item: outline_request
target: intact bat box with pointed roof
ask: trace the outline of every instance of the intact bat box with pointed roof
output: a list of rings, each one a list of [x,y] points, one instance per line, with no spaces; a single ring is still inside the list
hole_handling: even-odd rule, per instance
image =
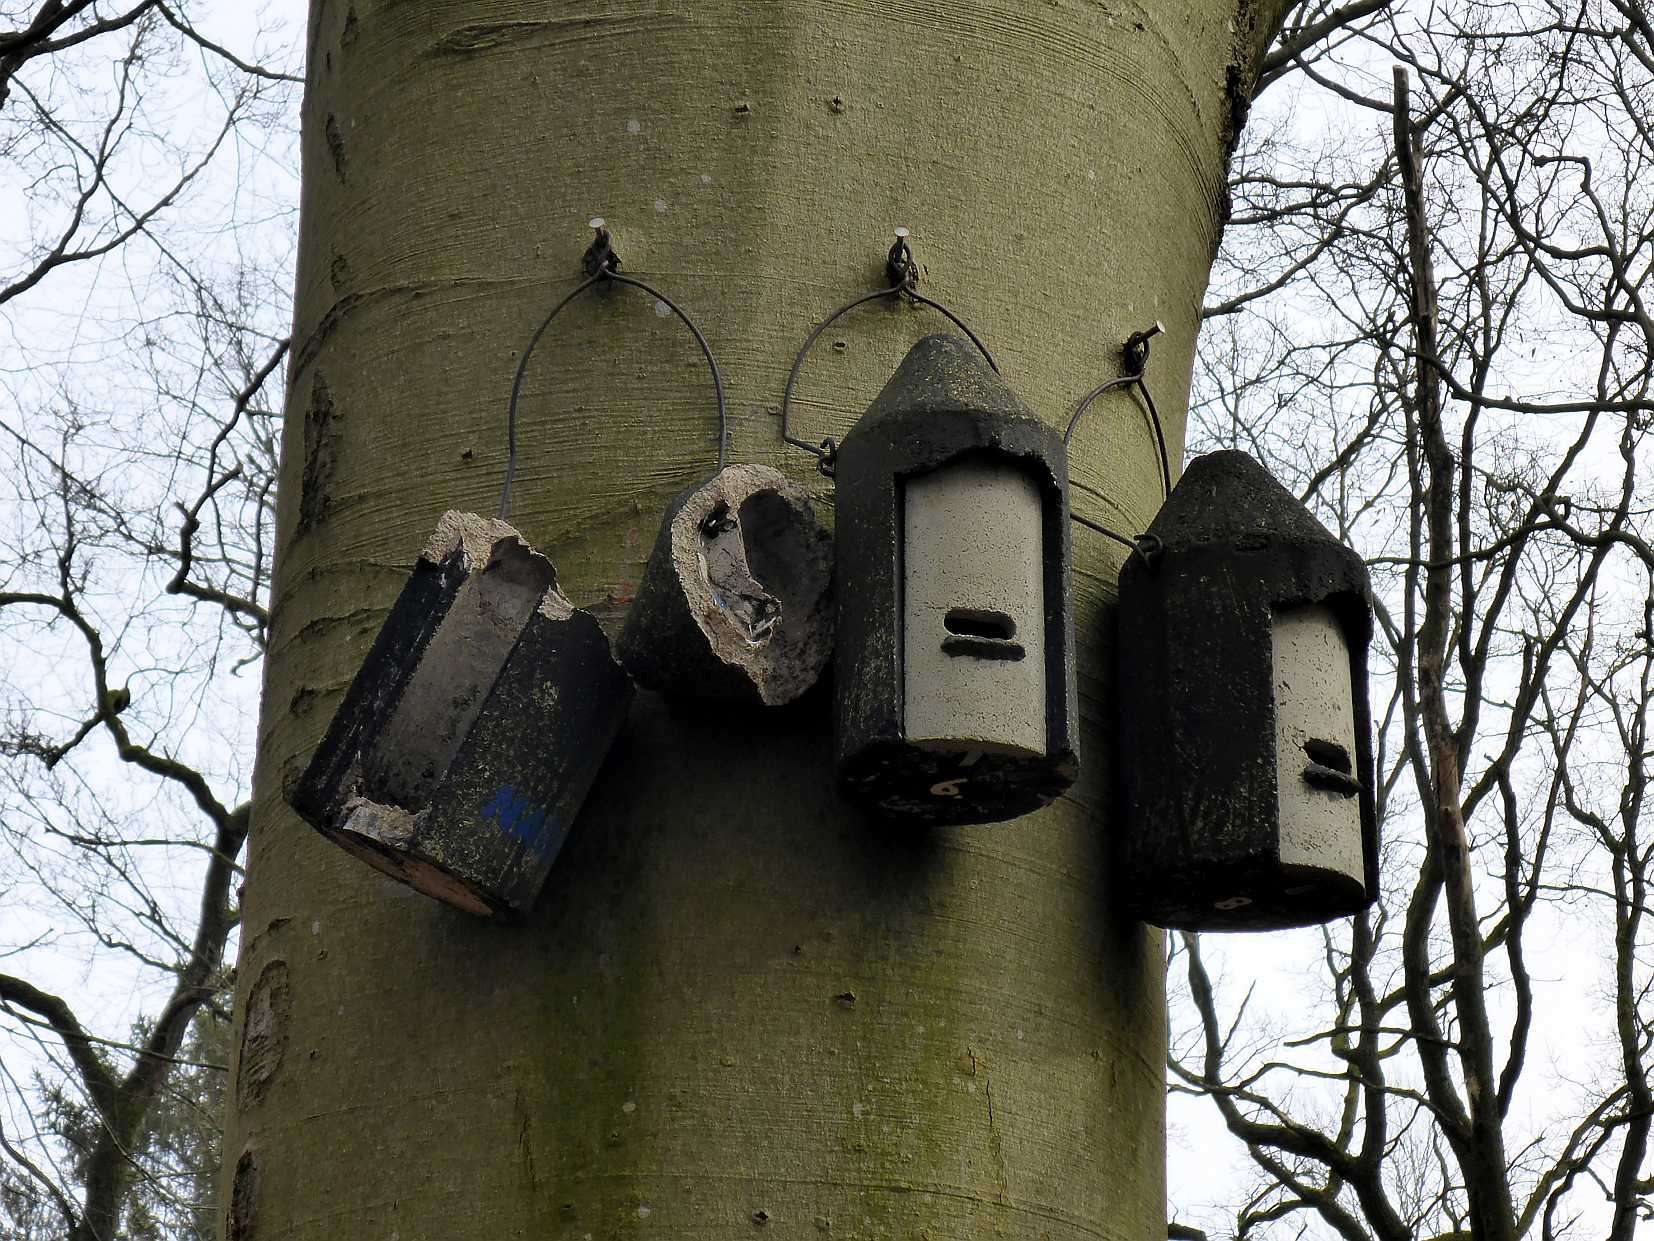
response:
[[[1066,457],[1060,435],[1023,404],[966,340],[935,334],[918,342],[836,452],[836,748],[840,785],[848,798],[883,817],[941,824],[992,822],[1027,814],[1058,796],[1076,778],[1074,651],[1070,609]]]
[[[1116,892],[1128,912],[1156,925],[1199,930],[1277,929],[1320,922],[1359,911],[1377,892],[1377,839],[1367,675],[1372,609],[1368,573],[1360,557],[1333,537],[1304,506],[1248,455],[1230,450],[1194,459],[1150,527],[1144,555],[1133,555],[1121,571],[1118,616],[1118,803],[1115,828]]]

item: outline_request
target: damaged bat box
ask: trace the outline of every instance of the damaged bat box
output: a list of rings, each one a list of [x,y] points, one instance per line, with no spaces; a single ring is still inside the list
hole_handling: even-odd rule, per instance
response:
[[[593,615],[576,608],[559,592],[554,567],[506,523],[452,510],[443,516],[290,800],[297,811],[324,835],[385,873],[458,908],[487,917],[521,913],[532,905],[624,720],[633,690]]]

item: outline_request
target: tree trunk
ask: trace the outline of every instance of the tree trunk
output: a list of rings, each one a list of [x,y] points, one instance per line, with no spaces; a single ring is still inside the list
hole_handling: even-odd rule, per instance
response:
[[[1225,157],[1273,12],[1208,0],[1157,0],[1112,11],[1093,0],[936,0],[930,3],[315,2],[310,28],[296,331],[281,492],[278,561],[239,971],[239,1011],[259,1013],[240,1056],[224,1151],[228,1238],[727,1238],[762,1225],[784,1237],[1163,1237],[1163,1005],[1160,937],[1115,915],[1105,887],[1115,547],[1076,529],[1074,584],[1084,724],[1081,783],[1052,808],[1009,825],[924,831],[864,821],[834,795],[829,692],[777,709],[685,705],[642,692],[531,918],[489,925],[390,882],[305,827],[283,802],[441,511],[493,512],[503,472],[505,404],[517,356],[546,310],[578,277],[588,217],[606,216],[623,262],[695,315],[723,364],[731,402],[731,457],[783,467],[831,513],[831,483],[781,443],[775,406],[804,333],[838,303],[878,286],[893,225],[910,225],[926,291],[981,333],[1017,394],[1053,422],[1119,364],[1118,343],[1158,318],[1168,325],[1148,370],[1177,444],[1201,295],[1223,216]],[[564,592],[617,628],[670,499],[715,466],[716,429],[710,380],[692,338],[635,289],[608,287],[574,302],[552,327],[526,375],[513,523],[556,563]],[[947,325],[927,310],[878,302],[836,323],[803,373],[795,414],[803,435],[842,437],[916,338]],[[1081,425],[1071,464],[1076,509],[1115,528],[1145,529],[1160,500],[1153,440],[1124,398]]]

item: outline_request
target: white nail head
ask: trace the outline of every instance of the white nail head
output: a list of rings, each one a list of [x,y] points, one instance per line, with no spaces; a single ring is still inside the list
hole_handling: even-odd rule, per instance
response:
[[[604,228],[606,223],[605,219],[600,216],[593,216],[589,222],[589,226],[595,230],[600,230]]]
[[[903,226],[897,226],[894,231],[896,238],[901,239],[906,239],[911,235],[909,227]]]

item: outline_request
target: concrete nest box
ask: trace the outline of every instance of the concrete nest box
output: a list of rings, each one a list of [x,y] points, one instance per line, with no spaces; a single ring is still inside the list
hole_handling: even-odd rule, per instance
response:
[[[968,341],[936,334],[919,341],[839,448],[835,470],[838,630],[835,669],[837,759],[840,785],[847,797],[882,817],[940,824],[990,823],[1023,815],[1059,796],[1077,774],[1074,653],[1069,598],[1069,545],[1066,458],[1060,435],[1023,405]]]
[[[639,684],[668,694],[778,706],[798,698],[816,683],[832,651],[832,540],[821,526],[804,490],[767,465],[737,464],[684,491],[670,505],[616,647],[622,663]]]
[[[1119,802],[1115,832],[1117,895],[1129,913],[1157,925],[1198,930],[1271,929],[1305,925],[1356,912],[1377,896],[1377,839],[1367,673],[1372,611],[1368,574],[1361,558],[1335,538],[1256,461],[1232,450],[1193,460],[1149,529],[1148,555],[1130,557],[1120,575],[1117,695]]]
[[[632,689],[596,621],[558,592],[555,569],[507,523],[452,511],[442,517],[290,800],[297,811],[323,834],[386,874],[479,916],[521,913],[532,904],[626,715]]]

